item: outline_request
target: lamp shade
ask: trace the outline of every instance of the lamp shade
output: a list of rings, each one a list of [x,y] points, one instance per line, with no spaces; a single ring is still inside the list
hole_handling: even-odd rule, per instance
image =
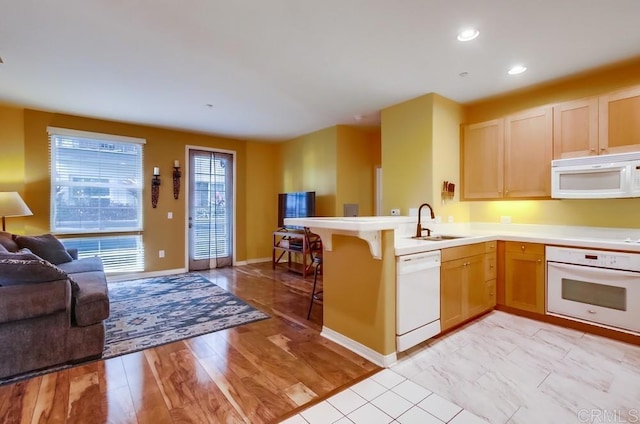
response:
[[[29,216],[33,214],[21,197],[17,192],[0,192],[0,217],[25,216]]]

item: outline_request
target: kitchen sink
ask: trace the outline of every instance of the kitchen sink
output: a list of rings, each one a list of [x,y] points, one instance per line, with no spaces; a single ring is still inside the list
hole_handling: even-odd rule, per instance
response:
[[[434,241],[439,241],[452,240],[462,238],[465,236],[440,235],[431,235],[433,236],[428,236],[412,237],[412,238],[417,240]]]

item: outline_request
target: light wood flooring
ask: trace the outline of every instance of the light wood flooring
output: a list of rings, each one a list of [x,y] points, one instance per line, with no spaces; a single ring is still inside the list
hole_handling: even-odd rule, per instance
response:
[[[0,387],[0,423],[7,423],[263,423],[278,422],[307,404],[337,392],[379,370],[377,366],[320,336],[323,306],[315,304],[311,321],[306,320],[312,276],[303,280],[298,275],[282,270],[272,270],[270,262],[203,272],[204,276],[271,316],[269,319],[106,360],[97,361]]]

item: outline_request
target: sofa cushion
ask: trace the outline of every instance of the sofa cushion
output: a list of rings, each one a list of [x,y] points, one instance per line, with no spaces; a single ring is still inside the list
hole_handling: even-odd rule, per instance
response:
[[[76,273],[72,275],[73,280],[78,283],[79,289],[74,296],[74,316],[76,324],[80,326],[86,326],[95,324],[109,317],[109,304],[108,291],[105,274],[101,271],[90,271],[88,272]]]
[[[64,263],[58,265],[59,268],[67,273],[67,274],[72,275],[77,273],[81,273],[95,271],[103,271],[103,265],[102,260],[98,256],[92,257],[83,258]]]
[[[22,251],[15,253],[0,253],[0,285],[5,286],[28,283],[38,283],[59,280],[67,280],[67,274],[59,268],[54,265],[27,251]]]
[[[45,234],[38,236],[24,236],[14,235],[13,239],[19,247],[29,249],[38,256],[56,265],[72,261],[73,259],[64,246],[56,237],[51,234]]]
[[[0,243],[4,248],[10,252],[15,252],[19,250],[19,246],[17,244],[13,239],[11,233],[0,231]]]
[[[21,320],[26,320],[53,314],[69,309],[71,300],[71,289],[70,291],[68,280],[66,279],[39,283],[38,285],[28,284],[20,284],[0,287],[0,323],[4,323]],[[37,289],[33,288],[37,285]]]

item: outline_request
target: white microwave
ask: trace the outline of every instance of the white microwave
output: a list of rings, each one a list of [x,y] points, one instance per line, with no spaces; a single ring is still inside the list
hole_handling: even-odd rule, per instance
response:
[[[553,160],[551,170],[552,198],[594,199],[599,198],[619,198],[640,197],[640,151],[631,153],[626,153]]]

